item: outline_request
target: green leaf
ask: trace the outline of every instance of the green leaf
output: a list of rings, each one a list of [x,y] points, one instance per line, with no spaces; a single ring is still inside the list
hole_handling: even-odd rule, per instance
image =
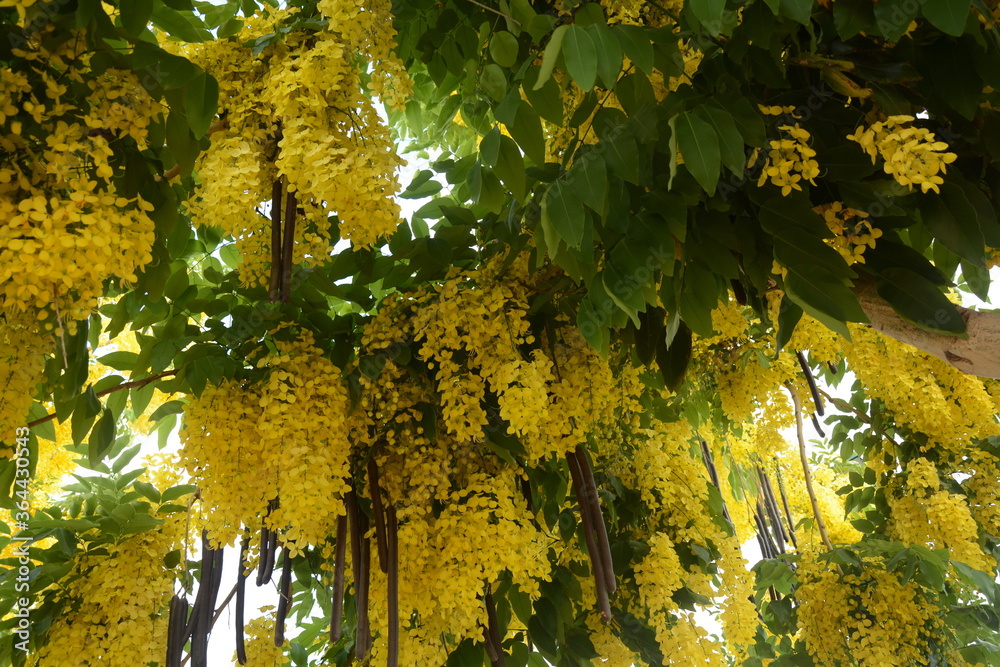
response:
[[[598,145],[598,150],[601,150],[611,172],[623,179],[635,184],[639,183],[638,148],[635,138],[626,130],[624,125],[614,136],[601,140]]]
[[[154,8],[151,18],[153,24],[169,35],[182,41],[198,43],[211,39],[212,35],[204,28],[204,24],[192,13],[182,13],[165,5],[159,5]]]
[[[116,430],[114,417],[112,413],[109,409],[105,409],[99,421],[92,431],[88,443],[88,458],[90,466],[92,467],[101,461],[114,443]]]
[[[874,4],[874,12],[877,25],[886,39],[893,42],[898,41],[908,28],[911,22],[915,19],[920,8],[920,3],[913,0],[881,0]]]
[[[718,137],[722,163],[732,172],[737,175],[743,175],[747,161],[744,151],[744,141],[731,114],[721,107],[711,104],[705,104],[696,108],[697,115],[712,126]]]
[[[565,23],[554,30],[546,46],[543,56],[536,82],[533,87],[534,91],[540,89],[549,79],[555,66],[561,51],[563,40],[570,26]]]
[[[579,248],[584,237],[587,220],[582,201],[564,181],[560,180],[552,184],[547,191],[542,201],[541,219],[543,226],[547,226],[554,230],[571,248]],[[550,252],[554,252],[554,248],[550,248]]]
[[[722,16],[725,9],[726,0],[690,0],[687,4],[704,27],[713,35],[718,35],[722,26]]]
[[[815,4],[814,0],[780,0],[779,10],[780,14],[789,18],[803,25],[809,25],[811,13]]]
[[[211,74],[202,71],[188,86],[185,93],[185,106],[188,122],[195,138],[200,138],[206,134],[216,116],[218,108],[219,84]]]
[[[918,206],[925,226],[936,239],[953,252],[976,265],[985,266],[985,240],[978,222],[978,217],[975,209],[959,187],[946,182],[941,188],[941,195],[929,194],[920,197]]]
[[[518,100],[512,123],[504,123],[510,135],[517,143],[525,154],[537,165],[543,165],[545,161],[545,140],[541,120],[537,112],[528,104]]]
[[[509,137],[500,135],[497,161],[493,166],[494,172],[519,202],[526,199],[526,172],[523,158],[514,141]]]
[[[970,12],[971,1],[967,0],[924,0],[922,7],[923,16],[932,24],[943,32],[955,36],[960,36],[964,33],[966,22]]]
[[[551,123],[561,126],[564,122],[562,93],[556,81],[550,77],[541,87],[536,85],[540,70],[539,66],[530,66],[526,72],[522,84],[521,89],[531,105],[542,118]]]
[[[507,92],[507,81],[504,73],[500,66],[495,63],[489,63],[484,67],[480,77],[480,82],[484,90],[490,97],[496,101],[502,100]]]
[[[568,26],[564,37],[562,49],[568,72],[578,86],[585,91],[592,89],[596,80],[597,72],[597,55],[596,48],[592,39],[583,28],[573,24]],[[543,59],[543,70],[545,64]]]
[[[669,345],[664,340],[657,348],[656,362],[667,389],[675,390],[683,380],[685,372],[690,362],[692,354],[692,331],[681,321],[678,328]]]
[[[954,335],[965,334],[966,324],[956,306],[932,283],[916,272],[903,268],[890,268],[878,274],[876,281],[876,289],[879,295],[892,306],[899,315],[908,321],[924,329],[938,333]]]
[[[517,60],[519,48],[518,42],[516,37],[508,31],[500,30],[493,35],[490,41],[489,49],[491,56],[496,63],[502,67],[509,68],[513,66]]]
[[[119,4],[120,15],[122,26],[125,32],[129,37],[136,38],[145,30],[153,12],[154,0],[128,0]]]
[[[683,276],[683,288],[680,294],[679,306],[681,319],[693,332],[702,337],[711,337],[714,333],[712,323],[711,313],[718,302],[719,293],[715,275],[708,269],[697,262],[693,262],[686,265]]]
[[[612,30],[626,56],[634,63],[636,67],[647,75],[651,75],[654,67],[654,49],[646,29],[640,26],[624,25],[615,25]]]
[[[607,194],[608,180],[605,162],[596,151],[590,151],[577,158],[565,177],[566,182],[584,203],[598,214],[603,216]]]
[[[803,314],[803,310],[786,296],[783,296],[779,307],[778,328],[776,339],[776,346],[779,351],[784,348],[790,339],[795,329]]]
[[[606,24],[602,22],[589,25],[585,29],[592,39],[596,50],[597,60],[597,71],[605,89],[610,90],[614,88],[623,64],[622,47]]]
[[[135,366],[138,354],[134,352],[122,351],[110,353],[99,358],[98,361],[102,364],[118,370],[132,370]]]
[[[833,13],[835,25],[841,39],[845,41],[864,31],[870,31],[871,27],[874,22],[874,14],[870,0],[837,0],[833,5]]]
[[[789,267],[783,282],[786,295],[798,306],[832,330],[848,338],[850,334],[844,323],[849,321],[866,322],[867,318],[852,291],[837,278],[824,269],[806,264]]]
[[[711,125],[691,112],[683,112],[676,118],[674,125],[677,135],[678,147],[688,170],[709,195],[714,195],[721,168],[721,156],[718,137]]]

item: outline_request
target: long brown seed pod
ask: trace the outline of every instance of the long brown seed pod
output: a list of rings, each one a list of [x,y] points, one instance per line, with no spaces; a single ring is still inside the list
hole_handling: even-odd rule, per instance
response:
[[[390,504],[386,509],[386,524],[387,532],[386,537],[388,561],[387,587],[388,625],[387,660],[388,667],[398,667],[399,641],[399,614],[398,591],[398,528],[395,507]]]
[[[262,586],[267,579],[267,551],[270,543],[269,536],[269,530],[264,524],[261,529],[260,538],[259,552],[257,573],[255,582],[258,587]]]
[[[291,277],[295,239],[295,234],[297,203],[295,192],[287,189],[283,233],[281,269],[281,302],[286,303],[290,302]]]
[[[490,591],[487,591],[484,600],[487,613],[489,643],[487,643],[487,651],[491,645],[494,653],[490,658],[496,667],[505,667],[505,656],[500,635],[500,630],[496,612],[496,608],[494,600]]]
[[[246,583],[247,576],[246,567],[246,559],[249,548],[249,536],[247,535],[242,540],[238,566],[237,577],[235,623],[235,638],[237,659],[240,665],[245,665],[247,661],[245,642],[245,624],[244,620]]]
[[[788,502],[781,474],[780,468],[777,469],[777,476],[778,484],[788,528],[788,534],[794,547],[797,549],[797,542],[794,529],[794,522]]]
[[[721,492],[721,488],[718,475],[711,452],[707,442],[701,438],[700,443],[703,459],[709,474],[711,483]],[[735,527],[724,499],[722,502],[722,511],[724,519],[733,531],[735,531]]]
[[[217,561],[215,550],[211,549],[206,529],[202,532],[202,559],[198,593],[188,627],[191,640],[190,658],[192,667],[207,667],[207,654],[208,634],[211,626],[214,602],[212,595],[215,579],[214,571]]]
[[[796,356],[800,366],[807,381],[816,409],[816,413],[820,416],[824,416],[824,408],[815,379],[803,351],[796,351]]]
[[[759,493],[763,501],[763,508],[770,525],[770,529],[773,534],[774,542],[778,551],[783,554],[785,553],[786,538],[777,505],[770,491],[770,487],[766,475],[761,467],[757,466]]]
[[[578,503],[582,527],[594,577],[598,604],[604,623],[610,623],[611,614],[605,578],[605,571],[601,561],[588,504],[585,494],[583,476],[577,458],[573,452],[567,452],[566,457]]]
[[[335,565],[331,605],[330,628],[330,643],[336,643],[342,638],[342,621],[344,590],[344,577],[347,534],[347,514],[338,516],[335,551]]]
[[[601,553],[601,562],[604,569],[606,586],[609,596],[614,594],[616,590],[616,581],[606,525],[600,505],[600,500],[592,467],[586,450],[582,446],[577,445],[576,456],[580,466],[583,481],[585,486],[593,524],[596,530],[597,546]]]
[[[175,594],[172,598],[169,606],[167,640],[165,667],[180,667],[184,646],[187,640],[185,633],[187,622],[188,601],[185,595]]]
[[[279,299],[281,284],[282,239],[281,228],[281,202],[282,188],[280,179],[276,179],[272,186],[272,193],[270,214],[271,218],[271,270],[268,294],[269,302],[273,303]]]
[[[383,573],[388,573],[388,560],[386,538],[385,510],[382,500],[378,468],[373,458],[367,462],[367,472],[372,505],[373,516],[375,525],[375,533],[379,564]]]
[[[360,559],[359,564],[360,578],[356,584],[357,632],[355,653],[358,660],[363,660],[372,646],[369,612],[369,597],[371,569],[370,540],[366,537],[369,526],[368,517],[364,514],[359,512],[359,519],[361,539]]]
[[[279,598],[276,615],[274,644],[279,647],[283,645],[284,641],[284,635],[285,623],[292,595],[291,570],[292,561],[288,546],[282,547],[282,572],[279,585]]]

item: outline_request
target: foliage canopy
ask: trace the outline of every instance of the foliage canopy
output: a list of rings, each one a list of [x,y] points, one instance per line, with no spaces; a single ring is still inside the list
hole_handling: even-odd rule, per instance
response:
[[[963,292],[986,298],[1000,243],[995,201],[1000,194],[1000,11],[995,0],[556,0],[340,0],[212,3],[187,0],[0,0],[0,459],[2,665],[206,665],[209,634],[224,607],[235,605],[239,662],[254,665],[630,665],[999,665],[1000,385],[975,357],[955,353],[948,340],[998,356],[980,336],[993,320],[955,304]],[[244,610],[248,578],[279,584],[275,610]],[[222,565],[238,559],[240,576],[226,599]],[[914,331],[943,347],[933,355],[908,344]],[[821,442],[808,454],[803,428],[811,418]],[[763,557],[749,568],[740,548],[753,540]],[[136,460],[149,433],[163,451]],[[403,220],[400,198],[420,204]]]

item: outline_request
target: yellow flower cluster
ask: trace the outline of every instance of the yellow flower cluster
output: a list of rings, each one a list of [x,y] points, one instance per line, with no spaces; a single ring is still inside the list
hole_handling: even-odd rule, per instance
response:
[[[12,454],[16,429],[26,425],[25,418],[35,395],[35,387],[43,378],[45,357],[52,347],[52,339],[37,332],[34,322],[23,316],[18,317],[13,314],[3,315],[0,310],[0,451],[4,457]]]
[[[88,667],[111,664],[159,664],[165,652],[167,628],[166,608],[172,595],[176,572],[163,566],[163,558],[183,544],[184,516],[176,515],[159,528],[139,534],[119,544],[110,546],[108,555],[80,555],[74,564],[73,571],[61,593],[67,605],[67,610],[55,620],[47,634],[47,643],[42,649],[29,655],[28,664],[33,667]]]
[[[259,526],[268,502],[278,496],[281,506],[269,516],[268,522],[295,555],[309,545],[320,544],[335,528],[337,517],[344,512],[339,497],[347,488],[349,444],[346,426],[350,400],[340,370],[317,350],[312,335],[305,331],[294,341],[275,340],[276,351],[258,361],[258,366],[270,370],[265,381],[246,388],[230,380],[217,387],[209,386],[186,410],[182,438],[184,446],[180,457],[195,481],[199,484],[206,512],[203,518],[211,540],[221,544],[234,544],[243,524],[253,529]]]
[[[263,616],[249,620],[245,626],[246,667],[282,667],[289,664],[290,660],[286,655],[288,641],[282,646],[276,646],[274,640],[276,617],[272,607],[263,607],[259,610],[266,612]],[[237,658],[234,652],[233,664],[237,664]]]
[[[863,574],[841,574],[818,560],[813,553],[807,552],[800,562],[798,573],[800,584],[797,593],[799,627],[809,652],[817,664],[858,664],[862,667],[904,666],[923,663],[929,653],[929,642],[939,642],[940,610],[932,600],[927,599],[914,581],[903,583],[897,573],[884,571],[876,566],[865,567]]]
[[[814,178],[820,174],[818,162],[814,158],[816,153],[808,144],[811,134],[796,124],[778,126],[790,137],[770,141],[771,148],[758,180],[758,187],[769,181],[774,185],[781,188],[782,195],[787,196],[793,190],[802,190],[801,181],[805,180],[815,185]],[[756,160],[756,152],[748,164],[748,168],[752,167]]]
[[[946,165],[957,160],[957,155],[946,151],[948,147],[947,142],[935,141],[935,134],[924,128],[910,126],[916,118],[906,115],[894,115],[867,128],[860,127],[847,138],[858,143],[870,156],[874,165],[879,156],[884,160],[884,171],[902,185],[912,188],[918,185],[923,193],[930,191],[939,192],[939,186],[945,181],[937,174],[946,172]]]
[[[990,535],[1000,537],[1000,459],[986,452],[974,452],[971,462],[972,474],[963,484],[969,495],[969,508],[977,523]]]
[[[898,541],[905,544],[918,544],[932,549],[947,548],[952,559],[984,571],[992,571],[996,564],[993,558],[986,554],[980,546],[978,539],[978,527],[964,498],[942,488],[935,465],[924,458],[917,458],[908,463],[905,485],[897,478],[889,483],[886,494],[891,510],[890,533]]]
[[[362,248],[395,231],[399,221],[399,207],[393,198],[400,189],[394,172],[404,162],[396,155],[390,133],[362,83],[367,77],[356,62],[376,63],[371,82],[377,93],[398,105],[410,89],[401,64],[391,53],[393,35],[386,1],[373,2],[319,3],[327,24],[319,30],[293,33],[254,56],[249,45],[294,18],[294,10],[269,10],[269,15],[252,18],[235,38],[185,46],[184,54],[216,77],[220,85],[220,113],[225,114],[226,128],[213,134],[211,147],[198,160],[199,185],[188,210],[199,224],[219,226],[235,237],[245,260],[240,272],[244,283],[265,284],[270,260],[270,220],[254,210],[259,202],[271,199],[274,181],[284,182],[283,193],[294,192],[299,210],[296,225],[294,262],[312,265],[324,262],[337,239],[332,222],[339,221],[339,235]]]
[[[822,215],[829,229],[835,236],[830,239],[825,239],[826,243],[838,251],[849,265],[865,262],[864,253],[866,249],[875,247],[875,241],[882,236],[882,230],[873,226],[868,218],[868,213],[844,206],[842,202],[835,202],[815,208],[816,212]]]
[[[853,342],[844,345],[845,357],[870,397],[882,400],[898,422],[928,436],[927,448],[936,448],[942,458],[954,457],[969,448],[974,440],[1000,434],[1000,428],[993,416],[996,412],[994,400],[981,378],[962,373],[947,363],[900,342],[880,335],[867,327],[851,326]]]
[[[400,637],[400,654],[413,664],[442,664],[446,662],[448,649],[441,641],[441,636],[453,636],[456,644],[464,638],[481,639],[487,615],[481,598],[485,583],[496,581],[507,571],[513,583],[534,599],[538,594],[538,582],[550,577],[547,555],[551,539],[532,525],[519,490],[520,479],[516,471],[508,469],[495,473],[472,473],[447,495],[441,497],[444,508],[437,517],[429,504],[413,505],[394,491],[400,484],[398,461],[393,456],[382,468],[382,476],[391,497],[400,501],[399,550],[399,601],[401,617],[420,619],[408,627],[404,625]],[[385,661],[387,612],[385,605],[386,576],[373,567],[371,586],[371,623],[379,637],[373,646],[372,665]]]
[[[0,313],[24,312],[46,321],[45,328],[52,329],[56,315],[68,321],[87,318],[109,277],[132,283],[138,271],[152,259],[154,224],[147,214],[153,208],[140,198],[125,198],[116,193],[109,140],[127,135],[144,147],[149,122],[162,111],[131,73],[111,69],[96,79],[85,79],[87,58],[74,50],[83,46],[66,44],[52,51],[31,43],[20,53],[30,64],[30,73],[4,68],[0,76]],[[89,86],[90,96],[74,100],[66,91],[73,82]]]

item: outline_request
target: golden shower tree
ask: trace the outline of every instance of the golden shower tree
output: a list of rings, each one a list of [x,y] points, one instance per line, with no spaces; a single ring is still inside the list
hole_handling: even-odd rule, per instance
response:
[[[970,294],[986,299],[1000,244],[995,202],[1000,192],[1000,14],[995,0],[556,0],[341,0],[207,3],[188,0],[0,0],[0,603],[0,665],[208,665],[211,646],[233,631],[236,663],[254,665],[797,665],[1000,665],[997,558],[1000,553],[1000,315],[959,305]],[[247,599],[251,586],[275,586],[274,606],[257,609]]]

